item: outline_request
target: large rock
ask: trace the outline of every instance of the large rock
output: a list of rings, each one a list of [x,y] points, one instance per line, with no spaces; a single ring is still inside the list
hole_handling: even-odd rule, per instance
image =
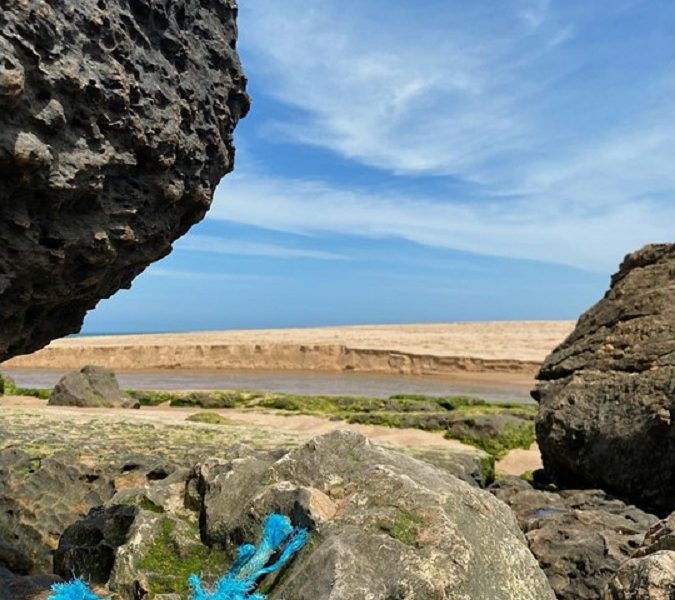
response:
[[[162,593],[185,594],[184,576],[195,570],[203,570],[209,582],[227,569],[239,544],[257,541],[263,520],[271,511],[288,515],[295,525],[310,529],[310,542],[279,576],[270,575],[260,583],[270,600],[362,600],[367,599],[456,600],[553,600],[553,593],[524,540],[511,510],[489,493],[472,486],[424,462],[370,444],[366,438],[353,432],[338,431],[313,439],[290,452],[258,451],[241,448],[226,459],[211,458],[197,465],[188,477],[177,471],[173,477],[117,492],[104,509],[75,524],[63,539],[63,550],[84,568],[78,572],[86,578],[100,567],[95,554],[101,550],[114,557],[107,586],[126,600]],[[120,545],[113,549],[104,527],[121,504],[132,504],[135,517]]]
[[[634,553],[632,558],[622,565],[616,575],[608,584],[603,600],[673,600],[675,596],[675,512],[667,518],[655,524],[648,532],[641,547]]]
[[[599,487],[625,497],[647,509],[665,514],[675,509],[675,244],[649,245],[626,257],[603,299],[581,316],[573,333],[549,355],[538,375],[539,382],[533,396],[540,402],[536,425],[537,438],[547,474],[564,487]]]
[[[559,600],[598,600],[602,595],[607,583],[625,561],[630,558],[642,541],[646,531],[657,521],[656,517],[611,497],[599,490],[566,490],[558,493],[535,489],[527,482],[513,476],[498,481],[489,489],[499,498],[508,504],[514,512],[524,533],[530,548],[542,567]]]
[[[265,515],[274,510],[289,515],[295,524],[309,528],[313,541],[272,588],[271,600],[395,598],[417,599],[518,600],[554,598],[549,586],[526,545],[510,510],[490,495],[426,463],[370,444],[366,438],[353,432],[339,431],[315,438],[276,461],[258,455],[229,461],[209,461],[198,467],[199,489],[202,501],[202,537],[214,545],[230,551],[236,545],[255,538]]]
[[[100,300],[129,285],[147,265],[171,252],[171,243],[205,215],[219,179],[233,167],[232,131],[249,106],[246,84],[235,49],[237,8],[234,0],[79,0],[75,2],[5,0],[0,11],[0,360],[38,349],[53,339],[79,330],[85,313]]]
[[[69,373],[63,376],[53,389],[50,395],[48,404],[59,406],[100,407],[140,408],[140,403],[120,389],[113,372],[107,369],[87,365],[78,372]]]

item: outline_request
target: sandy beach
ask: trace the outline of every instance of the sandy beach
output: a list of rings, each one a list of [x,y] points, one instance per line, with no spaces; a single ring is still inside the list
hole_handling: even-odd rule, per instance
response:
[[[38,352],[14,358],[1,366],[12,368],[41,369],[76,369],[86,364],[95,364],[119,370],[162,369],[245,369],[362,372],[413,375],[480,375],[484,377],[509,375],[530,380],[547,354],[570,333],[574,325],[573,321],[501,321],[418,325],[390,325],[155,334],[84,337],[74,337],[57,340]]]

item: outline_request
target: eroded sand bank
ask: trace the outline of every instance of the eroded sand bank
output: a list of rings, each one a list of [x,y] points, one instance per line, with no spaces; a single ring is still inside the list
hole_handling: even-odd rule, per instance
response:
[[[573,321],[512,321],[418,325],[394,325],[291,329],[155,334],[67,338],[55,341],[45,348],[33,354],[14,358],[2,365],[8,367],[41,369],[76,369],[85,364],[95,364],[119,370],[150,369],[246,369],[344,371],[422,375],[469,373],[508,373],[532,376],[547,354],[570,333],[574,325]]]

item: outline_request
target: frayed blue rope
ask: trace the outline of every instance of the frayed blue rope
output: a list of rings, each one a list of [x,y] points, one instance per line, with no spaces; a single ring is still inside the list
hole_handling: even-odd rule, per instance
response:
[[[237,558],[226,575],[219,579],[210,590],[204,588],[201,576],[194,574],[189,577],[188,581],[192,589],[191,600],[265,600],[265,596],[254,591],[258,580],[265,575],[279,570],[307,543],[308,533],[305,529],[293,528],[288,518],[278,514],[271,514],[266,518],[263,528],[263,534],[258,548],[250,544],[240,545]],[[54,585],[48,600],[104,600],[92,592],[88,586],[79,578],[69,583]],[[275,562],[268,565],[273,555],[280,551],[281,553]]]
[[[193,591],[192,600],[264,600],[265,596],[254,592],[257,581],[263,576],[281,569],[305,544],[309,536],[305,529],[294,529],[287,518],[278,514],[272,514],[265,520],[262,539],[257,549],[249,543],[240,547],[238,557],[226,575],[219,579],[211,590],[204,590],[200,576],[193,575],[188,579]],[[267,566],[273,555],[286,544],[276,562]]]
[[[68,583],[58,583],[53,585],[51,589],[52,593],[47,600],[101,600],[97,595],[93,593],[84,581],[80,579],[77,579]]]

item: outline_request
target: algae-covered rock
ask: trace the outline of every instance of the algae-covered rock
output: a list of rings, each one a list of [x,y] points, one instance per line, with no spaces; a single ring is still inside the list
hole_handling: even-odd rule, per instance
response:
[[[113,372],[104,368],[93,366],[85,366],[78,372],[69,373],[62,377],[53,389],[50,395],[48,404],[59,406],[103,407],[140,408],[140,402],[127,394],[120,389]]]
[[[200,521],[205,535],[213,544],[227,550],[255,537],[266,514],[273,510],[289,516],[296,525],[310,528],[311,542],[279,580],[267,582],[272,600],[393,598],[426,599],[508,600],[553,599],[552,591],[525,542],[511,511],[494,497],[426,463],[371,444],[365,437],[349,431],[339,431],[315,438],[277,460],[259,459],[205,464],[199,472],[202,504]]]

